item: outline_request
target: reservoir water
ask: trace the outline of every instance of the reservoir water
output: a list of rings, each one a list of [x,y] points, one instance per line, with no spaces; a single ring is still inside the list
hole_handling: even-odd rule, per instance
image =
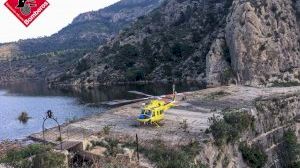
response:
[[[70,88],[50,88],[43,82],[30,81],[32,82],[21,82],[13,84],[1,85],[0,88],[0,141],[7,140],[21,139],[33,133],[42,131],[43,116],[44,118],[48,109],[52,111],[60,124],[62,124],[70,120],[83,118],[95,114],[105,112],[108,107],[98,106],[92,106],[92,104],[100,104],[101,102],[114,100],[142,98],[141,97],[127,92],[131,90],[134,90],[154,95],[170,94],[172,91],[172,84],[142,84],[128,85],[106,86],[102,86],[92,89],[76,88],[78,89]],[[182,83],[176,85],[176,89],[178,92],[198,90],[203,88],[203,85],[196,83]],[[26,112],[30,118],[26,123],[23,123],[18,120],[18,116],[23,112]],[[46,123],[46,128],[50,128],[56,125],[50,121]]]

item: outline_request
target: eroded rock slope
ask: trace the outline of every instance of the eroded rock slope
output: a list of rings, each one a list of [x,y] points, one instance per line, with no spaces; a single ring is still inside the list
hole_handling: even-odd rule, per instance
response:
[[[227,0],[223,1],[215,0],[196,1],[192,0],[168,0],[157,9],[146,16],[139,19],[131,28],[124,31],[97,51],[90,53],[81,59],[75,68],[69,71],[61,78],[57,78],[53,83],[81,84],[90,85],[103,83],[137,81],[142,80],[194,80],[203,81],[211,85],[225,84],[229,82],[256,86],[277,83],[299,83],[299,2],[295,0]]]

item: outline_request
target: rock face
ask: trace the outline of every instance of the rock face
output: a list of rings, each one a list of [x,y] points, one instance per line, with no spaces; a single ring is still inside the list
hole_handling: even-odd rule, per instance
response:
[[[72,65],[87,53],[93,50],[110,39],[122,29],[128,26],[139,17],[148,13],[160,5],[160,0],[123,0],[113,5],[105,8],[98,11],[88,12],[80,15],[74,19],[72,23],[55,34],[49,37],[35,39],[21,40],[17,42],[11,43],[0,44],[0,80],[36,79],[36,78],[45,79],[63,73],[69,69],[73,68]]]
[[[138,16],[142,16],[148,13],[158,6],[161,0],[123,0],[111,6],[98,11],[92,12],[88,12],[80,15],[74,19],[73,24],[81,23],[89,21],[95,21],[97,20],[102,22],[104,21],[111,23],[116,23],[125,22],[130,23],[138,17]]]
[[[299,2],[292,0],[253,0],[249,1],[233,0],[219,1],[213,0],[203,1],[181,0],[171,0],[163,3],[161,7],[139,20],[129,29],[124,31],[97,51],[90,53],[80,60],[88,64],[83,70],[73,69],[67,73],[68,80],[57,79],[54,83],[66,83],[90,85],[99,83],[122,82],[141,80],[198,80],[214,86],[229,83],[237,83],[254,86],[269,85],[273,83],[299,83]]]
[[[223,82],[226,82],[227,78],[229,78],[231,74],[231,70],[229,58],[229,51],[226,45],[227,45],[223,34],[223,37],[216,39],[214,43],[212,45],[209,52],[206,57],[206,75],[207,77],[206,82],[211,85],[215,86],[218,85]],[[228,50],[226,51],[223,50]]]
[[[280,148],[283,141],[283,136],[286,131],[290,130],[294,131],[299,139],[299,116],[300,104],[299,87],[285,89],[264,89],[244,88],[240,87],[240,91],[234,91],[229,88],[223,90],[229,91],[233,94],[208,103],[208,105],[214,104],[214,107],[218,109],[221,108],[222,103],[228,107],[240,110],[246,113],[251,114],[254,118],[254,123],[248,130],[244,132],[236,142],[229,143],[222,146],[216,146],[213,140],[204,144],[203,149],[197,158],[199,160],[208,167],[215,168],[223,168],[225,167],[230,168],[239,167],[237,168],[251,167],[242,156],[239,145],[244,142],[253,147],[258,147],[266,154],[267,158],[264,165],[266,167],[285,167],[283,163],[280,162],[287,158],[281,158],[282,148]]]
[[[229,47],[232,60],[232,67],[238,76],[241,83],[246,83],[256,85],[267,83],[272,77],[279,76],[285,72],[293,71],[293,69],[299,67],[299,26],[298,28],[299,23],[296,16],[297,14],[295,1],[289,0],[274,0],[270,1],[266,0],[254,0],[246,2],[237,0],[233,2],[232,11],[228,17],[226,28],[226,40]]]

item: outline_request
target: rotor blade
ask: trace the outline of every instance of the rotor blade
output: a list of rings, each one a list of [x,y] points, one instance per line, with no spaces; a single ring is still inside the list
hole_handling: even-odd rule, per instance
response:
[[[155,96],[144,93],[137,91],[127,91],[130,93],[144,96],[149,97],[155,97]]]
[[[125,100],[116,100],[103,102],[99,103],[102,105],[113,106],[119,106],[123,105],[130,104],[142,101],[148,100],[150,98],[141,98],[141,99]]]

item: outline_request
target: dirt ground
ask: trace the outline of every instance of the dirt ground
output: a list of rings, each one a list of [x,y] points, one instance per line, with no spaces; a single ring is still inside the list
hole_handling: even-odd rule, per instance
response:
[[[159,139],[164,141],[171,145],[186,144],[193,140],[203,141],[209,137],[204,132],[209,126],[209,118],[220,113],[224,108],[248,108],[252,105],[255,98],[277,94],[286,94],[292,92],[300,92],[300,87],[282,88],[260,88],[233,86],[224,86],[226,87],[213,88],[192,92],[188,92],[180,94],[177,99],[177,106],[165,112],[165,120],[162,122],[160,127],[152,126],[138,126],[136,118],[140,112],[141,108],[145,102],[141,102],[123,106],[109,110],[102,114],[90,117],[68,124],[62,125],[62,138],[64,141],[83,140],[102,131],[105,126],[111,127],[110,134],[119,138],[134,138],[136,134],[139,136],[140,141],[145,143],[150,140],[155,139]],[[53,128],[46,131],[45,138],[47,142],[57,143],[58,132],[58,128]],[[32,138],[36,140],[43,140],[41,132],[30,136]],[[185,132],[182,123],[185,119],[187,123],[187,128]]]
[[[16,150],[22,148],[22,143],[17,141],[4,141],[0,143],[0,158],[4,156],[7,152],[8,151],[12,150]]]

